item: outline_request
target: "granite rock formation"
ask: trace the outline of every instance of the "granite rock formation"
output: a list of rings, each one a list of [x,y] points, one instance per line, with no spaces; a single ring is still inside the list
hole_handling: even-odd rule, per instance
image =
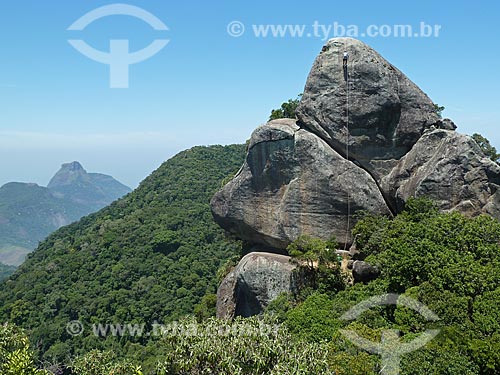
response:
[[[292,271],[296,267],[290,261],[290,257],[278,254],[259,252],[253,252],[242,258],[237,267],[228,274],[219,287],[217,294],[217,316],[220,318],[231,318],[235,316],[242,316],[247,317],[261,313],[267,305],[281,293],[294,291],[294,283]]]
[[[337,38],[329,41],[316,59],[309,75],[297,113],[297,119],[285,119],[272,121],[256,129],[251,138],[245,163],[233,179],[214,195],[211,204],[214,219],[227,231],[253,245],[275,253],[286,253],[286,247],[301,234],[325,239],[335,236],[338,242],[345,245],[352,244],[351,230],[356,221],[354,214],[360,210],[380,215],[394,215],[402,210],[408,198],[426,196],[436,201],[442,210],[456,210],[471,216],[486,213],[500,219],[500,166],[486,157],[472,138],[455,132],[456,126],[450,119],[441,119],[432,100],[402,73],[366,44],[350,38]],[[349,52],[349,61],[345,69],[342,60],[344,51]],[[238,311],[234,308],[231,314],[244,315],[258,310]],[[222,286],[235,285],[229,278]],[[244,259],[245,267],[249,267],[250,258]],[[236,296],[233,304],[241,302]],[[245,285],[253,283],[246,279]]]

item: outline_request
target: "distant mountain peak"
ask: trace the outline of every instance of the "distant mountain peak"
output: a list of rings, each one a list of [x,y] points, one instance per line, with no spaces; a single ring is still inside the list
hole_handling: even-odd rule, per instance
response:
[[[107,205],[131,191],[129,188],[110,176],[97,173],[88,173],[78,161],[63,164],[45,188],[32,183],[11,182],[0,187],[0,263],[19,265],[26,254],[31,251],[39,241],[46,237],[51,232]]]
[[[78,180],[88,180],[88,175],[86,171],[81,164],[77,161],[62,164],[59,170],[52,178],[49,183],[47,187],[50,189],[55,188],[59,186],[63,186],[72,184]]]
[[[88,173],[78,161],[62,164],[61,168],[50,181],[47,187],[58,197],[64,197],[73,201],[79,204],[89,205],[97,209],[106,205],[131,191],[131,189],[117,181],[112,176],[96,173]]]
[[[73,161],[73,162],[61,164],[61,170],[74,171],[81,171],[86,172],[82,165],[77,161]]]

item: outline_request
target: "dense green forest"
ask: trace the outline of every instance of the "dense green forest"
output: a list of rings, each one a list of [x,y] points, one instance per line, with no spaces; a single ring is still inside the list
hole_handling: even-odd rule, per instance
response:
[[[245,152],[245,145],[197,147],[180,153],[166,162],[150,176],[132,193],[97,213],[59,230],[45,240],[9,280],[0,285],[0,321],[8,321],[26,329],[39,359],[56,364],[67,361],[69,356],[84,353],[93,349],[112,349],[119,355],[141,356],[148,339],[144,337],[129,340],[112,337],[107,340],[95,336],[91,329],[92,323],[144,323],[148,325],[170,321],[192,312],[203,296],[216,290],[216,272],[219,266],[238,251],[238,244],[225,239],[223,231],[213,222],[209,207],[209,201],[223,179],[237,172],[243,161]],[[80,320],[85,328],[83,335],[72,337],[66,330],[67,322]]]
[[[12,274],[13,274],[16,269],[16,267],[15,266],[11,266],[0,263],[0,281],[4,280],[5,279]]]
[[[131,191],[128,187],[120,183],[110,176],[97,173],[87,173],[78,162],[63,164],[61,168],[51,180],[47,188],[33,183],[10,182],[0,187],[0,263],[17,266],[22,263],[27,253],[31,252],[46,237],[60,227],[76,221],[82,217],[97,211]]]
[[[407,201],[406,210],[393,219],[365,215],[356,225],[354,232],[358,239],[358,249],[368,262],[377,266],[381,271],[381,277],[371,282],[351,285],[346,276],[343,286],[338,283],[339,265],[332,267],[333,258],[324,251],[329,243],[316,239],[310,239],[307,245],[302,237],[289,248],[300,260],[313,259],[318,262],[315,289],[305,285],[297,295],[283,295],[270,305],[264,318],[264,327],[279,323],[273,335],[259,334],[252,336],[238,334],[208,339],[202,335],[196,338],[179,336],[167,338],[160,343],[164,351],[164,361],[159,367],[157,374],[200,374],[209,369],[215,374],[319,374],[374,375],[383,373],[380,356],[363,351],[351,343],[339,330],[348,329],[373,342],[380,343],[383,332],[396,329],[401,334],[400,343],[408,343],[417,338],[427,329],[439,330],[439,334],[423,348],[411,352],[402,356],[400,373],[406,375],[451,374],[486,375],[500,374],[500,222],[488,216],[469,218],[457,213],[440,213],[431,201],[424,199]],[[427,321],[417,312],[403,305],[380,306],[371,308],[352,321],[342,319],[343,314],[358,303],[386,293],[395,293],[423,303],[439,317],[438,321]],[[203,333],[214,322],[209,320],[197,326]],[[238,328],[232,332],[240,332],[244,322],[237,320],[233,324]],[[309,267],[306,261],[302,267]],[[222,326],[228,323],[218,322]]]
[[[384,332],[400,332],[400,343],[410,343],[428,329],[439,330],[439,334],[424,347],[401,356],[401,375],[494,375],[500,372],[500,222],[488,216],[469,218],[455,212],[442,213],[427,199],[410,199],[402,213],[393,218],[361,214],[353,232],[361,257],[381,271],[380,277],[367,283],[354,283],[328,249],[334,248],[336,241],[302,237],[288,247],[303,281],[293,295],[283,294],[270,305],[263,316],[231,321],[219,321],[212,317],[218,269],[242,250],[240,244],[227,238],[212,220],[207,202],[223,180],[236,172],[244,157],[244,146],[195,147],[169,160],[141,184],[136,191],[107,208],[57,232],[44,241],[15,274],[0,286],[0,319],[10,323],[2,326],[0,338],[0,368],[4,374],[143,375],[188,375],[207,374],[230,375],[290,374],[373,375],[384,373],[380,355],[368,353],[351,343],[341,332],[344,328],[372,342],[380,342]],[[358,303],[386,293],[394,293],[418,300],[440,317],[438,321],[426,321],[418,312],[401,305],[372,307],[354,320],[342,319],[343,314]],[[91,326],[100,323],[146,323],[143,334],[95,336]],[[72,336],[67,324],[77,319],[84,325],[84,334]],[[168,324],[157,332],[155,322]],[[51,372],[37,371],[42,367]]]
[[[0,255],[5,262],[11,264],[18,264],[22,262],[22,257],[37,246],[38,241],[44,238],[60,226],[59,222],[68,223],[88,214],[91,210],[83,205],[68,200],[55,197],[49,189],[34,184],[22,183],[9,183],[0,187]],[[7,253],[12,253],[11,257]]]
[[[500,287],[500,223],[487,216],[468,218],[458,213],[439,213],[428,200],[409,200],[404,212],[393,219],[382,217],[365,216],[355,227],[359,248],[366,260],[381,268],[381,278],[367,283],[337,285],[329,290],[319,290],[305,286],[295,295],[282,295],[271,304],[262,317],[222,322],[209,317],[201,322],[193,318],[182,318],[175,326],[145,346],[139,357],[131,344],[126,353],[89,349],[90,338],[81,342],[87,352],[69,362],[71,374],[79,375],[118,374],[139,375],[143,374],[174,375],[217,374],[221,375],[252,374],[376,375],[382,372],[380,356],[360,350],[341,334],[340,329],[348,329],[373,342],[379,342],[384,331],[390,329],[399,330],[402,343],[413,341],[427,328],[440,329],[440,334],[423,348],[402,356],[400,373],[407,375],[453,375],[457,374],[476,375],[498,374],[500,370]],[[340,318],[350,308],[367,299],[388,292],[394,292],[417,300],[428,306],[440,319],[436,322],[428,322],[416,312],[404,306],[380,306],[369,309],[352,322]],[[0,354],[6,359],[5,348],[11,341],[22,347],[26,337],[18,328],[8,325],[3,327],[4,335],[9,338],[0,344]],[[313,253],[321,241],[311,238],[311,247],[301,238],[301,243],[293,244],[294,252],[301,257],[306,253],[296,250],[307,248]],[[339,275],[339,269],[331,266],[321,269],[318,287],[328,282],[328,275]],[[33,354],[25,347],[25,363],[34,368]],[[14,358],[3,361],[11,366],[19,365]],[[333,258],[325,257],[323,261],[332,264]]]
[[[401,332],[401,342],[408,342],[416,338],[427,328],[440,329],[440,334],[423,348],[402,356],[401,374],[415,375],[434,374],[500,374],[500,225],[498,221],[486,215],[473,218],[468,218],[458,213],[440,213],[430,201],[423,199],[408,201],[404,212],[393,218],[366,216],[358,222],[354,230],[358,240],[358,249],[368,262],[377,266],[381,271],[381,277],[366,284],[346,285],[345,289],[328,293],[312,291],[298,299],[285,296],[275,301],[270,307],[294,336],[311,343],[324,343],[325,350],[334,348],[330,358],[331,363],[337,363],[334,359],[344,356],[359,356],[351,367],[338,372],[331,368],[331,373],[376,375],[380,370],[380,356],[366,354],[355,347],[339,333],[339,328],[347,328],[374,342],[380,342],[383,330],[394,329]],[[406,307],[398,306],[377,307],[365,312],[354,322],[345,322],[339,318],[353,306],[374,296],[389,292],[410,297],[426,305],[439,317],[439,322],[428,322],[417,313]]]

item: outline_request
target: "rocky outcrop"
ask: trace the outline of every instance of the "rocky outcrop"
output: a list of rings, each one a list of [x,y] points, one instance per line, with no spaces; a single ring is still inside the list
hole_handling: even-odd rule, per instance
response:
[[[433,102],[412,82],[401,72],[387,61],[374,50],[360,41],[348,38],[337,38],[328,42],[316,59],[308,78],[302,99],[297,112],[300,125],[318,135],[332,147],[345,156],[346,144],[349,144],[349,157],[355,160],[364,168],[370,171],[376,179],[384,176],[393,163],[409,151],[426,129],[439,121]],[[349,53],[348,69],[342,69],[342,59],[344,51]]]
[[[381,274],[377,267],[373,266],[366,262],[357,260],[352,263],[352,274],[354,281],[358,283],[361,282],[366,283],[370,281],[375,280]]]
[[[398,210],[402,209],[406,200],[410,197],[426,196],[434,200],[442,210],[456,210],[472,216],[481,213],[487,213],[500,219],[500,193],[498,189],[500,185],[500,165],[486,158],[477,144],[471,137],[448,130],[438,129],[425,133],[414,146],[398,163],[391,173],[382,180],[381,187],[394,198]]]
[[[258,252],[254,252],[244,256],[235,269],[228,274],[223,281],[220,286],[217,293],[217,317],[222,318],[231,318],[235,316],[240,316],[247,317],[260,314],[269,303],[282,293],[294,291],[294,284],[292,273],[295,267],[290,261],[290,257],[277,254]]]
[[[312,236],[327,239],[333,235],[341,242],[350,242],[350,233],[346,216],[348,201],[352,212],[364,210],[379,214],[391,214],[375,182],[368,173],[340,155],[318,136],[297,126],[294,120],[276,120],[258,128],[252,135],[245,163],[234,179],[215,195],[212,201],[212,209],[215,219],[222,227],[248,242],[262,244],[272,248],[283,249],[301,234],[306,233]]]
[[[253,245],[264,246],[272,252],[283,252],[288,244],[303,234],[326,239],[334,235],[339,243],[348,245],[352,242],[350,235],[356,212],[367,211],[373,214],[390,215],[400,212],[408,198],[426,196],[436,201],[442,210],[456,210],[469,215],[486,213],[500,219],[500,166],[488,159],[472,138],[455,132],[456,126],[450,119],[439,119],[434,104],[425,93],[375,51],[358,40],[338,38],[328,42],[317,58],[309,75],[297,114],[298,120],[277,120],[260,127],[252,134],[245,163],[235,177],[214,196],[211,203],[214,218],[223,228]],[[354,262],[352,266],[356,281],[369,281],[378,271],[363,263]],[[222,287],[228,290],[244,290],[237,286],[236,275],[229,275]],[[259,310],[257,303],[248,303],[245,292],[243,302],[245,314]],[[239,298],[223,292],[235,308],[240,302]],[[342,59],[345,50],[350,56],[347,68],[343,68]],[[249,278],[242,285],[252,285]]]
[[[456,126],[450,119],[441,120],[436,113],[434,104],[414,83],[371,48],[359,41],[347,38],[336,38],[327,43],[313,65],[297,112],[298,120],[277,120],[260,127],[252,134],[245,163],[234,179],[213,197],[212,210],[215,220],[225,229],[248,242],[265,246],[273,251],[280,252],[302,233],[322,238],[335,236],[340,243],[351,243],[350,231],[355,223],[351,216],[360,210],[389,215],[400,211],[409,197],[425,195],[437,200],[443,209],[456,209],[472,215],[484,212],[500,217],[497,189],[500,178],[499,166],[486,159],[472,138],[454,132]],[[342,67],[343,50],[349,51],[348,69]]]
[[[54,175],[47,186],[53,194],[59,198],[67,199],[79,204],[91,207],[92,210],[97,210],[105,206],[128,193],[132,190],[124,185],[110,176],[98,173],[88,173],[79,162],[75,161],[70,163],[66,163],[62,165],[60,170]]]

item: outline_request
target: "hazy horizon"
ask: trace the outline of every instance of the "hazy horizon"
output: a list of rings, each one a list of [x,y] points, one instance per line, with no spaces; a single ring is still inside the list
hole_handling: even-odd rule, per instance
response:
[[[216,3],[193,1],[179,3],[148,1],[126,1],[131,5],[143,8],[161,20],[169,29],[165,32],[154,30],[147,23],[129,16],[111,16],[98,20],[83,31],[67,31],[70,25],[85,14],[110,2],[92,0],[66,2],[22,0],[0,4],[0,39],[3,43],[0,79],[0,185],[13,181],[30,182],[45,185],[62,163],[78,160],[89,171],[109,174],[133,188],[163,162],[181,150],[197,145],[243,143],[257,126],[265,123],[271,110],[302,92],[312,63],[326,41],[324,34],[317,35],[262,37],[255,34],[255,25],[305,25],[311,32],[315,24],[323,24],[323,30],[336,24],[357,26],[362,29],[372,25],[440,25],[440,36],[423,38],[380,37],[359,37],[402,71],[437,103],[445,106],[444,117],[453,118],[462,134],[481,133],[500,147],[500,134],[495,130],[500,111],[497,105],[500,79],[496,71],[500,51],[496,48],[498,32],[493,28],[500,5],[493,3],[479,6],[463,1],[451,4],[426,1],[410,4],[392,1],[381,3],[359,2],[356,10],[350,3],[323,2],[312,5],[301,2],[272,3],[261,1],[245,3],[224,0]],[[137,51],[164,35],[169,41],[165,48],[146,61],[130,66],[128,89],[109,88],[109,68],[82,55],[68,43],[68,39],[82,39],[97,50],[109,51],[110,39],[129,39],[130,51]],[[234,22],[246,26],[244,35],[231,35]]]

